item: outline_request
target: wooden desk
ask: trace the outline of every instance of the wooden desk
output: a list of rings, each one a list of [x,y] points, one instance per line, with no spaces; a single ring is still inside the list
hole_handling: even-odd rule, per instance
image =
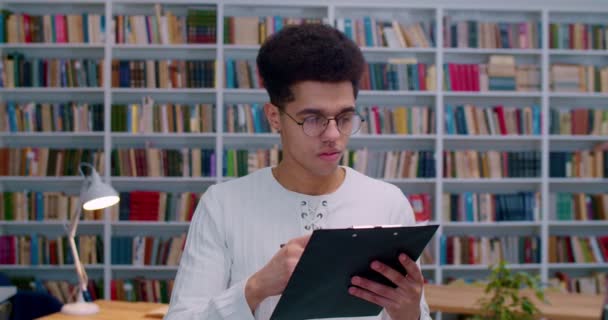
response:
[[[139,302],[107,301],[109,300],[97,300],[94,302],[100,306],[100,312],[96,314],[88,316],[76,316],[59,313],[44,317],[39,319],[50,320],[78,320],[82,319],[99,320],[140,320],[144,319],[151,320],[156,319],[151,317],[144,317],[145,313],[164,306],[164,304],[155,303]]]
[[[545,304],[539,301],[533,296],[533,300],[544,316],[552,320],[596,320],[600,319],[603,307],[603,297],[591,295],[567,294],[552,292],[547,292],[546,297],[550,304]],[[437,285],[425,285],[425,297],[431,311],[438,311],[455,314],[479,314],[481,310],[477,302],[484,294],[484,288]]]

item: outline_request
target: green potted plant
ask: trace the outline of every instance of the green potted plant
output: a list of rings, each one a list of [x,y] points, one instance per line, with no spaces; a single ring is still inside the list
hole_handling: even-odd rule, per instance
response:
[[[479,300],[484,314],[475,316],[473,319],[478,320],[522,320],[535,319],[539,318],[540,312],[538,308],[529,297],[521,294],[521,289],[529,288],[540,301],[545,301],[544,290],[541,285],[540,277],[523,272],[519,272],[515,273],[508,269],[505,262],[501,261],[500,263],[493,267],[485,288],[486,297]]]

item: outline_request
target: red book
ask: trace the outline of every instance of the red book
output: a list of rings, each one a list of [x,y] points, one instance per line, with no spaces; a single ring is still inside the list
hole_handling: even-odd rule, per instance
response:
[[[479,66],[478,64],[474,64],[472,65],[473,79],[473,86],[472,90],[477,92],[480,91],[480,83]]]
[[[426,64],[420,63],[417,64],[418,70],[418,76],[419,90],[424,91],[426,91]]]
[[[506,123],[504,111],[504,106],[500,105],[493,108],[494,112],[497,114],[499,125],[499,127],[501,135],[506,135],[507,133]]]
[[[23,31],[26,44],[27,43],[31,43],[32,41],[32,36],[31,19],[29,14],[25,14],[24,12],[23,17],[23,26],[24,30]]]
[[[451,84],[451,90],[454,91],[459,91],[460,86],[458,84],[458,78],[456,77],[457,73],[456,65],[452,63],[449,63],[448,66],[449,77]]]

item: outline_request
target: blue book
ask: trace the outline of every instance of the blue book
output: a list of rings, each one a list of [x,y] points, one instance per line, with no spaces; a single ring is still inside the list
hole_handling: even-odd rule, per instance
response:
[[[15,103],[13,101],[9,101],[8,104],[8,117],[9,131],[12,132],[16,132],[18,131],[16,115]]]
[[[370,46],[368,47],[374,46],[373,39],[373,28],[371,18],[367,16],[363,18],[364,27],[365,35],[365,42],[366,46]]]
[[[462,195],[465,197],[465,221],[469,222],[473,222],[475,220],[474,213],[474,207],[473,194],[470,192],[466,192]]]
[[[39,221],[43,221],[44,219],[44,197],[42,192],[35,192],[36,220]]]
[[[226,59],[226,87],[229,88],[236,88],[235,77],[235,68],[234,63],[235,63],[233,59]]]
[[[447,238],[445,235],[441,235],[440,238],[440,265],[446,265],[447,263]]]
[[[455,134],[454,122],[453,115],[453,110],[451,105],[446,105],[445,110],[445,122],[446,120],[445,129],[447,134]]]
[[[39,237],[32,233],[30,243],[31,264],[32,265],[37,265],[41,262],[39,262],[38,249],[38,238]]]
[[[88,20],[88,14],[84,13],[82,15],[82,21],[83,29],[82,31],[84,36],[83,39],[84,43],[89,43],[89,39]],[[146,20],[147,22],[147,19]]]
[[[276,32],[280,31],[283,27],[283,21],[281,16],[274,16],[274,24],[275,32]]]
[[[532,108],[533,114],[533,134],[536,135],[540,135],[541,133],[541,125],[540,127],[541,119],[541,115],[540,108],[538,105],[534,105]]]
[[[344,32],[347,36],[349,39],[354,41],[354,39],[352,27],[352,20],[349,18],[345,18],[344,20],[344,24],[345,28]]]

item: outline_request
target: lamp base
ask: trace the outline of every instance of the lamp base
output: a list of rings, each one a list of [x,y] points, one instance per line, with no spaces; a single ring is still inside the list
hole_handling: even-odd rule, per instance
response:
[[[62,313],[73,315],[89,315],[94,314],[99,312],[99,306],[94,303],[90,302],[76,302],[72,303],[64,304],[61,310]]]

